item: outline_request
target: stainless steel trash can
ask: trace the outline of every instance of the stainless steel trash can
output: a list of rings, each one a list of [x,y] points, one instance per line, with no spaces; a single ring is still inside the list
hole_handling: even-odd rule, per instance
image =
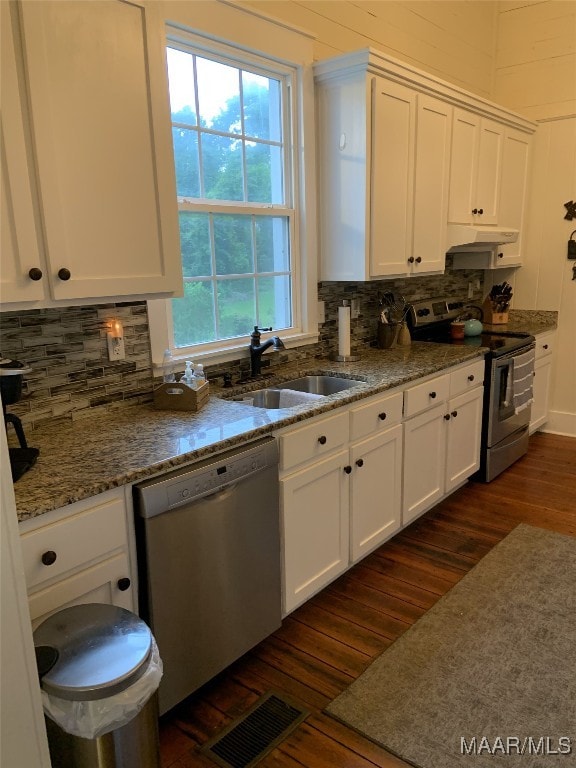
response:
[[[150,674],[151,665],[158,664],[159,660],[153,637],[146,623],[125,609],[103,604],[85,604],[64,609],[52,615],[34,631],[34,640],[43,695],[49,746],[52,764],[61,768],[160,768],[158,731],[157,682],[160,676]],[[79,734],[102,733],[93,738]]]

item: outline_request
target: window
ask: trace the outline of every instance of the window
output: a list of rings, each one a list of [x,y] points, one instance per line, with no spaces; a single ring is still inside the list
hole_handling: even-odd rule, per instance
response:
[[[212,47],[169,39],[167,54],[173,144],[184,281],[184,298],[172,299],[166,308],[168,331],[174,351],[182,356],[238,348],[240,339],[247,339],[254,325],[297,336],[303,329],[301,313],[297,199],[298,165],[296,161],[296,70],[216,44]]]

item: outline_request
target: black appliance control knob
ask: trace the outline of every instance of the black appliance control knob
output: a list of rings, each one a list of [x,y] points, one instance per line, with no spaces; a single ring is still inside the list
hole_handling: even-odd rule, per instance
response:
[[[42,270],[36,267],[34,267],[29,270],[28,274],[30,279],[34,281],[38,281],[42,279],[43,275]]]
[[[71,271],[66,268],[60,268],[57,274],[60,280],[65,281],[69,280],[71,276]]]
[[[427,308],[422,308],[418,310],[417,311],[417,316],[422,317],[424,317],[430,314],[430,310]]]
[[[326,436],[322,435],[318,438],[318,440],[319,444],[324,445],[326,444],[327,440]]]
[[[50,550],[43,553],[41,557],[41,561],[44,565],[49,566],[53,565],[57,559],[57,555],[55,551]]]
[[[123,577],[118,580],[117,585],[119,590],[121,591],[125,591],[129,589],[131,585],[131,580],[127,577]]]

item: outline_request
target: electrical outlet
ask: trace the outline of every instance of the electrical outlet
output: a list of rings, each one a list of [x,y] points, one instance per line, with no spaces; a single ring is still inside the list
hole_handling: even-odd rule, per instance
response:
[[[351,319],[356,319],[359,317],[360,313],[360,303],[358,299],[352,299],[350,303],[351,309]]]
[[[109,332],[107,336],[108,356],[110,361],[117,361],[125,359],[125,346],[123,337],[115,337]]]
[[[323,324],[325,321],[325,302],[320,299],[317,303],[317,320],[318,324]]]

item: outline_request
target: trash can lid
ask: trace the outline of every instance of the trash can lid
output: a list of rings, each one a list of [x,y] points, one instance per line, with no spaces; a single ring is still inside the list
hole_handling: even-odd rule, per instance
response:
[[[50,646],[58,652],[57,660],[41,679],[42,688],[49,694],[68,700],[93,700],[109,697],[126,689],[145,672],[152,647],[152,635],[146,623],[128,610],[111,605],[94,603],[79,605],[66,608],[50,616],[34,632],[34,646]]]

